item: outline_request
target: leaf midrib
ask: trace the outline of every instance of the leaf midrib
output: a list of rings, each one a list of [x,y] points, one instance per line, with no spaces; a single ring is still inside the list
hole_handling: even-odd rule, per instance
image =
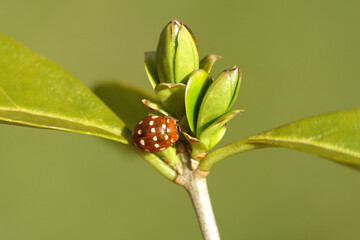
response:
[[[122,142],[123,136],[115,133],[109,129],[103,128],[98,125],[93,125],[88,122],[84,122],[74,121],[74,119],[51,115],[47,113],[41,113],[41,114],[31,111],[25,110],[17,106],[18,109],[16,110],[0,107],[0,112],[17,113],[23,113],[43,118],[58,120],[83,126],[101,130],[103,133],[99,132],[98,134],[93,132],[83,130],[79,130],[75,128],[67,128],[55,126],[46,125],[39,123],[39,124],[21,120],[16,120],[7,118],[0,116],[0,120],[8,122],[22,124],[35,127],[54,129],[61,130],[66,130],[66,131],[82,133],[93,135],[100,136],[110,139]],[[115,128],[117,131],[121,132],[121,129]],[[105,134],[105,133],[110,136],[108,137],[107,138]],[[114,136],[114,138],[109,137]]]

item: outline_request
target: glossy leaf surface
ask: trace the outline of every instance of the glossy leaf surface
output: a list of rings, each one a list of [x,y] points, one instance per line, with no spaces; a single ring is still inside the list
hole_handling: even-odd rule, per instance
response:
[[[197,118],[198,120],[198,114],[202,100],[207,90],[211,84],[212,80],[209,74],[204,70],[200,69],[191,74],[188,82],[186,87],[185,98],[185,103],[186,113],[190,129],[194,133],[195,133]]]
[[[161,33],[156,51],[156,63],[158,75],[161,83],[162,82],[174,83],[174,68],[175,48],[174,39],[177,34],[178,28],[179,27],[177,22],[170,22],[166,26]]]
[[[191,73],[199,68],[199,60],[198,51],[195,39],[192,34],[190,30],[185,25],[181,25],[177,38],[177,45],[175,57],[175,83],[186,83]]]
[[[360,168],[360,108],[351,110],[336,112],[328,114],[320,115],[310,118],[294,122],[233,143],[218,149],[208,155],[201,163],[200,168],[203,170],[209,170],[216,163],[229,156],[250,150],[266,147],[284,147],[293,149],[318,155],[325,158],[353,167]]]
[[[41,56],[39,56],[20,44],[4,35],[0,34],[0,120],[7,123],[24,125],[28,126],[61,130],[86,134],[98,136],[128,144],[127,138],[130,132],[122,121],[94,94],[78,80],[57,65]]]
[[[232,111],[227,113],[220,117],[213,123],[208,127],[201,133],[199,138],[201,142],[203,142],[208,148],[209,149],[213,148],[222,138],[225,133],[226,129],[225,125],[234,117],[239,114],[243,112],[243,110],[234,110]]]
[[[202,131],[208,126],[216,119],[226,113],[228,109],[233,96],[232,89],[231,81],[228,69],[227,71],[222,72],[217,79],[215,79],[208,89],[202,101],[199,112],[198,117],[196,131],[196,135],[199,136]]]

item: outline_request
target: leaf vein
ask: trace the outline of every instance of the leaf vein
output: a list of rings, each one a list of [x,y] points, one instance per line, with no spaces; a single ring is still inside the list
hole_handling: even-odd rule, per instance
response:
[[[16,108],[20,109],[20,108],[12,99],[0,85],[0,90],[3,95],[8,99],[10,103],[14,105]]]

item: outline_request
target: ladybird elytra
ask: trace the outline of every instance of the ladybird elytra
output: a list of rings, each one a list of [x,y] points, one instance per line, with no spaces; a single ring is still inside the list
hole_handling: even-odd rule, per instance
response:
[[[172,145],[177,141],[179,137],[177,121],[171,117],[164,117],[155,115],[151,115],[141,120],[135,127],[133,134],[133,140],[135,145],[141,149],[153,153],[158,152],[164,150]]]

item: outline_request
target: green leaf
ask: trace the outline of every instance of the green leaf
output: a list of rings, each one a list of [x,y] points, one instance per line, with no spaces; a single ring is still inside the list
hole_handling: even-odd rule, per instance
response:
[[[125,122],[126,125],[132,130],[138,122],[149,114],[149,110],[144,106],[142,101],[144,98],[149,99],[156,102],[156,96],[142,88],[125,82],[113,80],[102,80],[100,84],[93,89],[95,93],[116,115]]]
[[[150,82],[153,88],[155,88],[157,84],[161,83],[160,82],[157,70],[156,62],[155,58],[156,54],[155,51],[151,51],[153,52],[146,52],[145,55],[145,69]]]
[[[199,68],[204,70],[209,73],[210,73],[211,70],[214,64],[217,60],[221,59],[221,56],[218,56],[214,54],[211,54],[206,56],[200,61],[199,66]]]
[[[214,164],[229,156],[250,150],[266,147],[284,147],[294,149],[305,152],[312,153],[348,166],[355,167],[360,169],[360,108],[350,110],[321,115],[291,123],[233,143],[218,149],[209,154],[201,163],[200,168],[205,171],[210,169]]]
[[[229,108],[233,105],[238,95],[239,90],[241,83],[241,76],[242,74],[240,70],[235,66],[229,70],[230,80],[231,78],[232,92],[233,94],[232,99],[229,105]]]
[[[170,114],[166,112],[166,111],[161,108],[163,107],[158,104],[147,99],[142,99],[142,102],[149,110],[158,112],[159,113],[160,113],[165,116],[170,116]]]
[[[207,151],[208,151],[208,147],[199,140],[191,136],[185,132],[183,132],[183,134],[188,141],[191,147],[191,158],[195,160],[199,161],[205,156]]]
[[[211,84],[212,80],[209,74],[205,70],[199,69],[192,73],[190,77],[186,87],[185,98],[185,103],[186,113],[190,129],[194,134],[196,131],[196,123],[198,118],[198,114],[202,100],[207,90]]]
[[[223,71],[216,80],[211,84],[206,93],[201,104],[198,116],[196,131],[196,136],[199,136],[203,130],[211,124],[215,120],[219,117],[226,113],[228,109],[233,96],[230,76],[228,70]]]
[[[175,59],[175,83],[186,83],[191,73],[199,68],[199,61],[198,50],[195,39],[190,30],[186,26],[182,24],[179,29],[176,52]]]
[[[162,83],[157,85],[155,89],[156,94],[166,109],[166,111],[176,118],[178,118],[184,115],[185,115],[185,91],[186,85],[184,84],[179,83],[175,84],[170,84]]]
[[[48,60],[43,57],[36,54],[13,40],[0,33],[0,120],[7,123],[74,132],[98,136],[127,144],[131,134],[122,121],[95,95],[78,80],[57,65]]]
[[[156,52],[156,62],[157,70],[160,81],[161,82],[175,83],[174,76],[174,69],[175,47],[175,39],[177,35],[180,23],[176,21],[170,21],[161,32]]]
[[[225,126],[231,119],[237,115],[242,113],[244,111],[242,110],[234,110],[232,111],[227,113],[220,117],[200,134],[199,140],[203,143],[210,149],[214,147],[222,138],[224,135],[226,131],[226,126]]]

